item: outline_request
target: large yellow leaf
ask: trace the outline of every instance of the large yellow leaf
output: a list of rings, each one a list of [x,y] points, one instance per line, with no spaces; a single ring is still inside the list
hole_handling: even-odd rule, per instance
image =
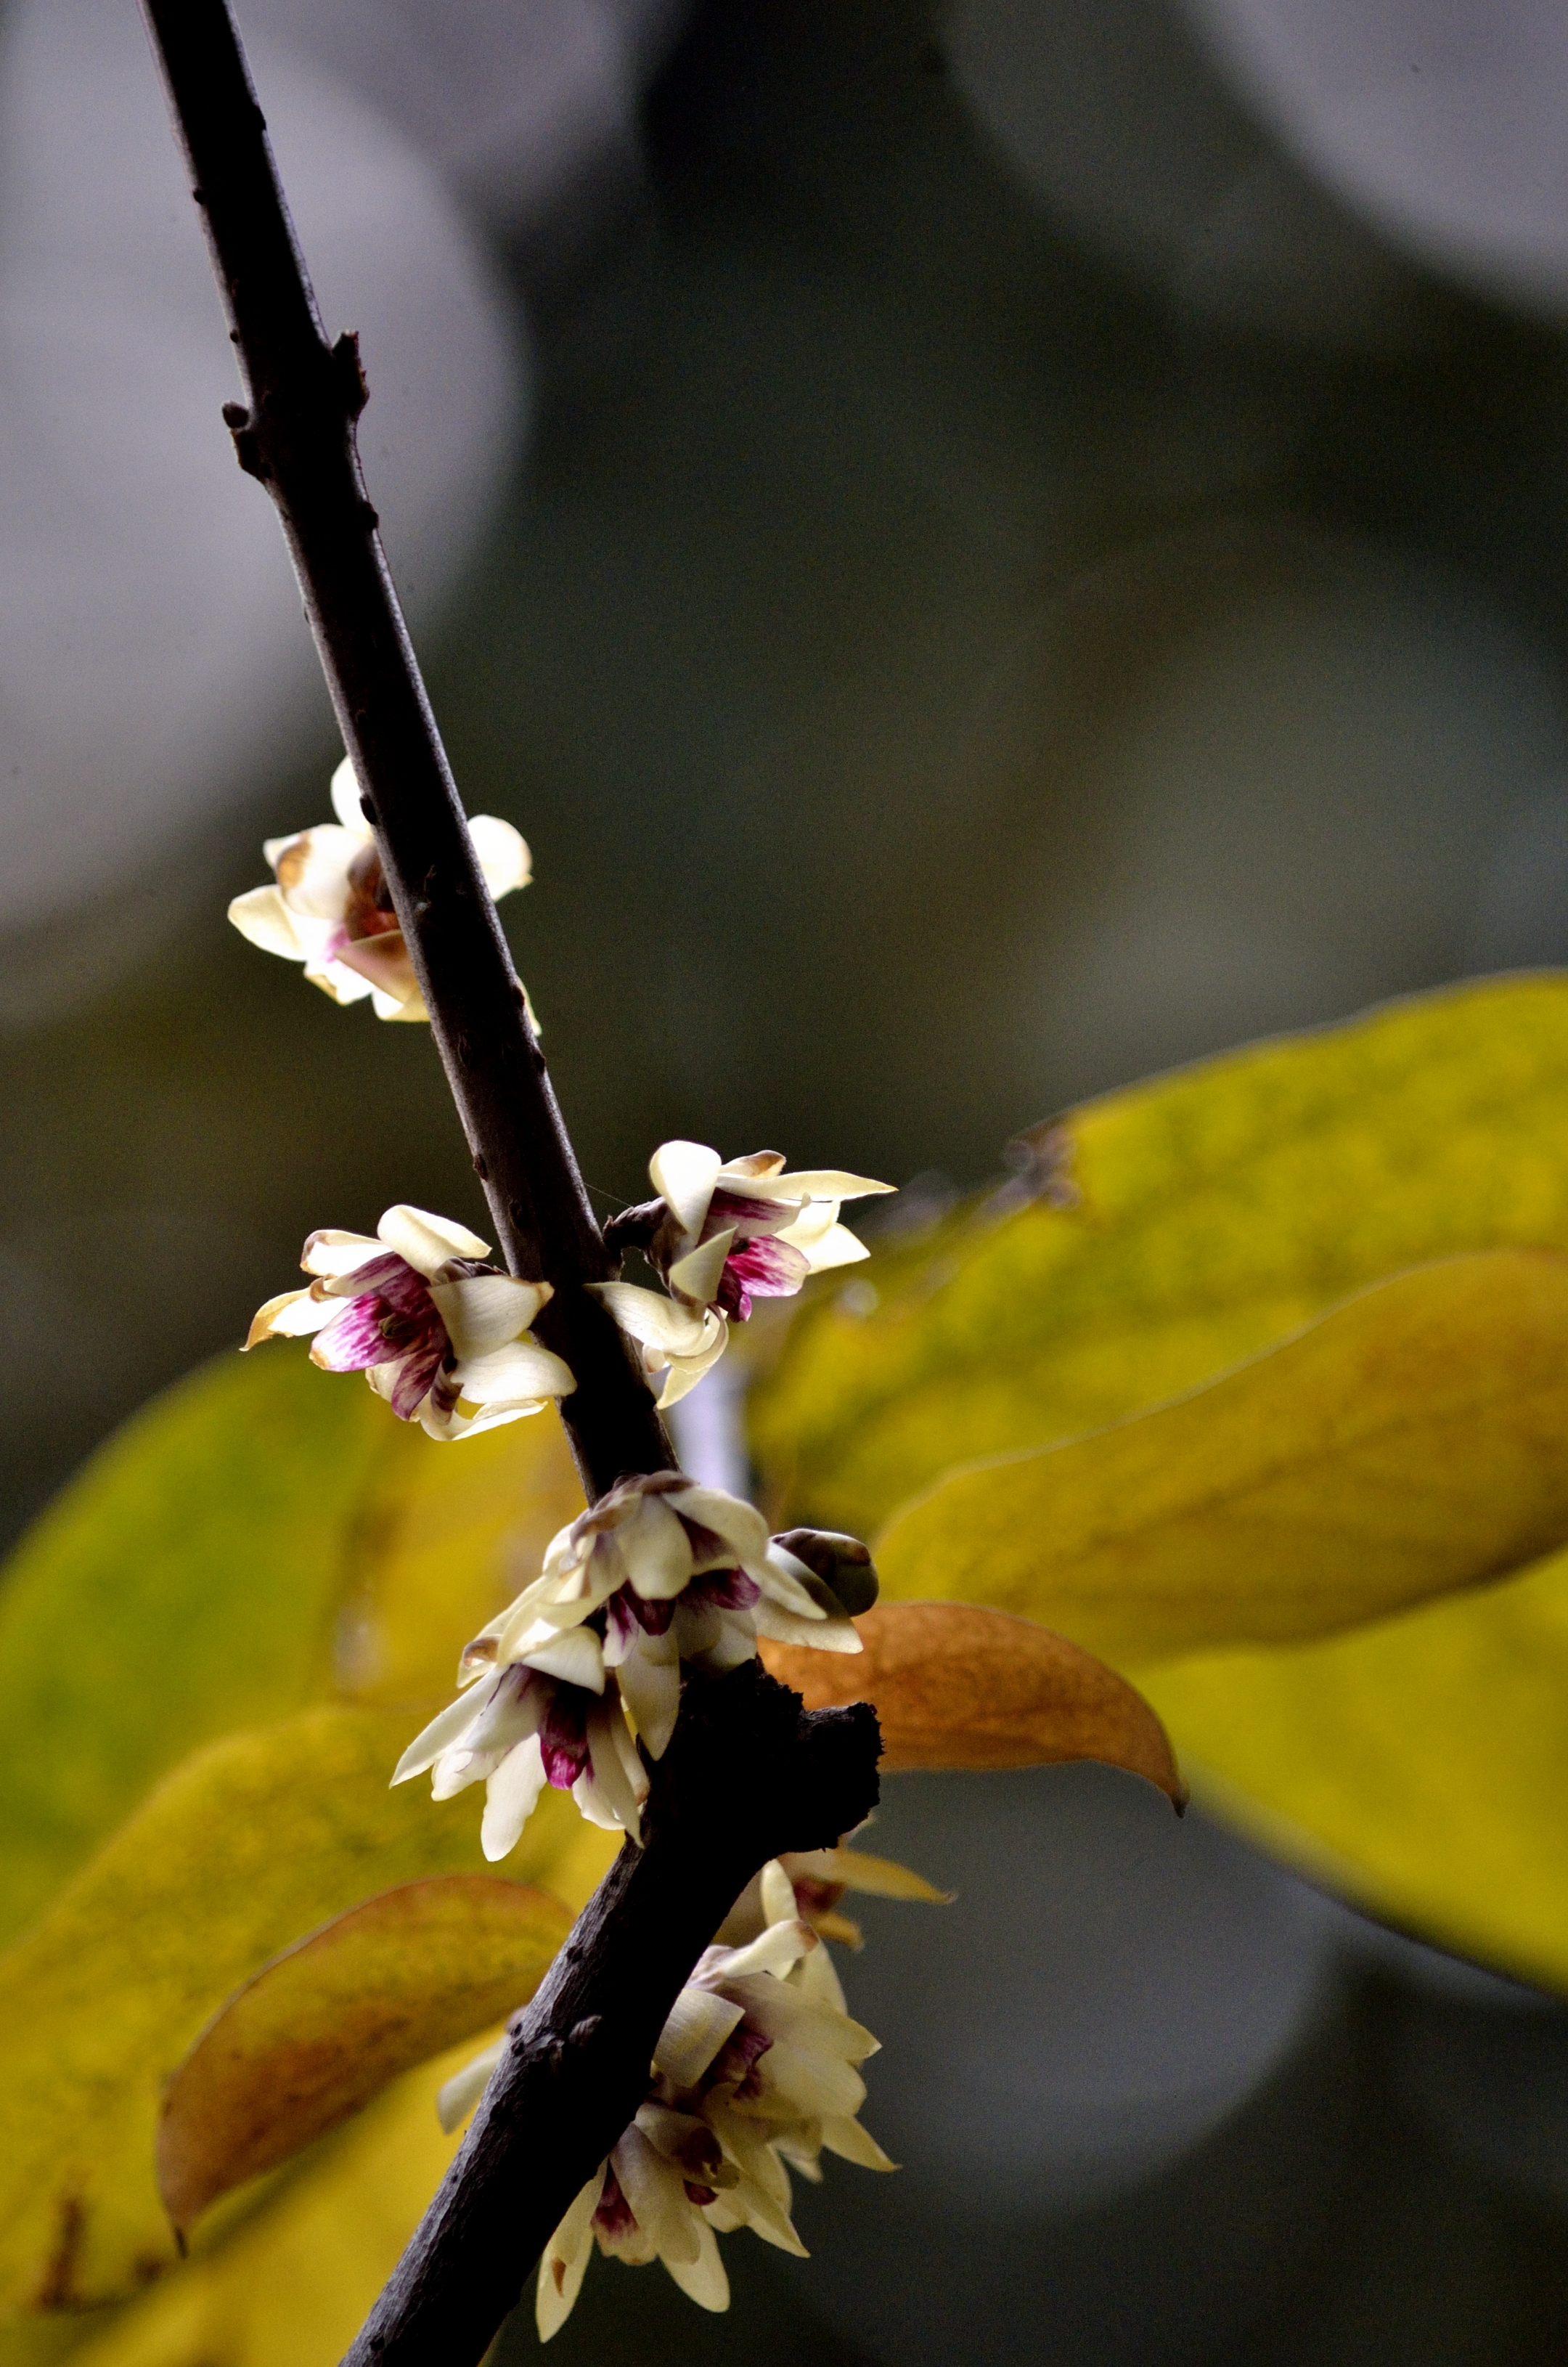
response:
[[[1568,1247],[1568,979],[1546,972],[1472,984],[1388,1006],[1348,1025],[1250,1048],[1086,1104],[1062,1120],[1056,1147],[1079,1195],[1070,1207],[1012,1194],[964,1208],[922,1240],[822,1283],[788,1334],[780,1362],[753,1392],[752,1438],[778,1512],[869,1535],[908,1496],[958,1462],[1080,1433],[1170,1397],[1279,1339],[1345,1295],[1405,1265],[1506,1243]]]
[[[548,1413],[449,1447],[400,1422],[359,1380],[325,1376],[294,1344],[217,1360],[138,1414],[89,1464],[21,1543],[0,1585],[0,1725],[8,1744],[0,1766],[0,1940],[10,1937],[167,1770],[198,1744],[344,1691],[361,1699],[419,1701],[448,1691],[458,1648],[536,1569],[544,1541],[582,1504],[558,1421]]]
[[[400,1880],[481,1866],[473,1795],[436,1806],[419,1786],[389,1791],[388,1775],[412,1724],[408,1713],[327,1707],[209,1747],[172,1774],[0,1963],[0,2092],[6,2097],[6,2146],[0,2157],[0,2311],[78,2305],[129,2293],[170,2264],[175,2248],[154,2184],[153,2154],[159,2090],[217,2006],[271,1955],[357,1900]],[[608,1861],[607,1837],[584,1825],[565,1795],[547,1794],[506,1871],[577,1898]]]
[[[168,2080],[158,2131],[158,2184],[170,2217],[183,2230],[224,2193],[283,2162],[360,2109],[400,2074],[504,2019],[531,1997],[574,1921],[570,1908],[547,1890],[492,1875],[447,1874],[400,1885],[351,1908],[259,1969],[220,2009]]]
[[[1568,1990],[1568,1554],[1561,1554],[1503,1584],[1440,1601],[1341,1636],[1283,1648],[1219,1651],[1139,1670],[1139,1682],[1167,1719],[1197,1790],[1267,1842],[1382,1916],[1529,1979]]]
[[[1332,1632],[1522,1567],[1568,1541],[1568,1256],[1516,1249],[1437,1262],[1375,1285],[1284,1343],[1182,1399],[1082,1439],[953,1472],[897,1515],[876,1546],[885,1593],[892,1597],[950,1596],[987,1603],[1044,1622],[1121,1665],[1215,1645],[1290,1640]]]
[[[102,2331],[87,2327],[72,2367],[337,2367],[461,2140],[440,2130],[434,2102],[437,2088],[473,2051],[469,2045],[405,2078],[311,2157],[299,2178],[210,2249],[128,2307]],[[9,2358],[0,2334],[0,2360]]]

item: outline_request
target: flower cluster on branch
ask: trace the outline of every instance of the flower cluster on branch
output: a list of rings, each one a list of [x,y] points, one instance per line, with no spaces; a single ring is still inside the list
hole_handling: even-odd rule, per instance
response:
[[[891,1192],[896,1186],[835,1170],[787,1172],[783,1154],[764,1150],[725,1163],[715,1150],[694,1142],[673,1139],[661,1145],[649,1163],[658,1199],[613,1222],[608,1236],[617,1246],[640,1248],[667,1286],[668,1296],[620,1280],[592,1286],[636,1345],[649,1376],[665,1374],[659,1404],[668,1408],[689,1392],[726,1351],[730,1322],[749,1319],[754,1298],[795,1296],[810,1274],[864,1259],[866,1248],[839,1218],[843,1201]]]
[[[797,2257],[807,2253],[791,2218],[791,2170],[815,2182],[824,2151],[879,2171],[896,2167],[858,2120],[866,2091],[857,2067],[878,2048],[872,2034],[852,2020],[828,1950],[800,1910],[796,1885],[777,1860],[765,1866],[756,1885],[763,1923],[757,1935],[739,1944],[709,1946],[679,1996],[655,2048],[647,2097],[617,2143],[574,2199],[540,2259],[536,2305],[539,2334],[547,2340],[563,2325],[576,2302],[593,2248],[633,2267],[660,2259],[688,2297],[713,2312],[727,2308],[730,2291],[716,2237],[744,2227]],[[448,2131],[467,2118],[503,2050],[504,2042],[479,2056],[442,2088],[437,2109]]]
[[[638,1836],[648,1776],[632,1735],[652,1761],[661,1758],[672,1734],[687,1674],[718,1676],[754,1656],[758,1635],[840,1652],[859,1652],[860,1636],[828,1586],[792,1546],[770,1535],[761,1515],[743,1501],[672,1471],[625,1479],[552,1538],[539,1576],[464,1649],[458,1668],[459,1696],[409,1745],[393,1782],[432,1772],[434,1795],[442,1799],[482,1780],[487,1793],[480,1843],[492,1861],[512,1851],[546,1784],[570,1790],[587,1817]]]

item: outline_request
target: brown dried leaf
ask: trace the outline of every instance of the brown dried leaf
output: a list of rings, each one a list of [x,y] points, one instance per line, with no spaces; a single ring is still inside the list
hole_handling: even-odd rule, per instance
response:
[[[278,1955],[233,1993],[207,2026],[167,2084],[158,2139],[159,2188],[173,2223],[183,2230],[223,2193],[288,2158],[312,2139],[358,2111],[395,2076],[496,2023],[530,1998],[572,1924],[572,1911],[547,1891],[488,1875],[451,1874],[407,1883],[355,1906]]]
[[[855,1657],[763,1641],[759,1648],[769,1671],[799,1692],[810,1708],[872,1701],[882,1723],[885,1769],[1000,1769],[1090,1759],[1120,1766],[1156,1784],[1180,1807],[1187,1795],[1161,1722],[1134,1688],[1094,1656],[1030,1621],[976,1605],[923,1602],[884,1603],[856,1620],[864,1650]]]

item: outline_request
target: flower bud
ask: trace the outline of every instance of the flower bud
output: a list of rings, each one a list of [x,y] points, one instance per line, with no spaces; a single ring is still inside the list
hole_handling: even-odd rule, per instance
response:
[[[818,1584],[810,1591],[830,1615],[857,1615],[870,1609],[877,1600],[880,1580],[867,1546],[851,1535],[801,1527],[777,1535],[773,1541],[811,1570]]]

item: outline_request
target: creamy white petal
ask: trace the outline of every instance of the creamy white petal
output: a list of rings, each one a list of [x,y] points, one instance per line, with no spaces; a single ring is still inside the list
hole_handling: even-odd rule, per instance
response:
[[[820,1615],[811,1620],[782,1609],[764,1598],[753,1607],[752,1614],[758,1635],[781,1642],[846,1654],[859,1653],[864,1647],[851,1619]]]
[[[782,1864],[776,1859],[770,1861],[761,1870],[759,1887],[760,1899],[766,1924],[771,1925],[796,1920],[799,1911],[793,1883]]]
[[[280,851],[276,862],[277,883],[288,910],[299,914],[341,922],[349,901],[349,867],[366,844],[368,833],[363,829],[349,830],[334,824],[321,824],[300,833]]]
[[[649,1161],[649,1173],[656,1191],[663,1197],[685,1232],[694,1236],[700,1231],[722,1164],[718,1153],[710,1147],[677,1138],[660,1145]]]
[[[706,1980],[733,1984],[765,1973],[776,1976],[785,1973],[821,1944],[813,1930],[793,1911],[788,1918],[771,1924],[757,1939],[738,1949],[723,1952],[719,1961],[702,1976]]]
[[[516,1405],[570,1395],[577,1386],[571,1371],[562,1359],[531,1338],[514,1341],[484,1354],[464,1357],[455,1366],[451,1375],[464,1399],[478,1406],[494,1402]]]
[[[805,1618],[826,1615],[810,1589],[811,1570],[784,1546],[766,1538],[761,1555],[745,1557],[747,1574],[758,1584],[764,1597],[781,1608]]]
[[[468,826],[480,870],[492,897],[497,900],[529,884],[531,878],[531,855],[526,842],[510,822],[487,813],[469,817]]]
[[[305,974],[310,982],[317,985],[340,1005],[350,1005],[373,995],[376,991],[371,980],[334,959],[327,959],[323,965],[314,961],[308,962]]]
[[[515,1846],[545,1785],[546,1774],[537,1733],[514,1746],[488,1779],[486,1805],[480,1829],[481,1848],[487,1860],[494,1863],[505,1857]]]
[[[254,1316],[244,1345],[247,1350],[271,1337],[305,1337],[320,1330],[342,1309],[332,1301],[314,1299],[308,1287],[281,1294],[263,1305]]]
[[[672,1632],[661,1637],[639,1636],[618,1668],[618,1682],[637,1726],[638,1736],[655,1760],[662,1756],[673,1731],[680,1705],[681,1678],[677,1641]]]
[[[697,2219],[700,2248],[697,2262],[690,2266],[666,2259],[664,2264],[673,2280],[689,2299],[708,2311],[719,2314],[729,2306],[729,2286],[714,2232],[705,2220]]]
[[[695,2263],[699,2253],[696,2216],[685,2194],[681,2170],[664,2157],[634,2120],[611,2152],[611,2163],[637,2222],[666,2263]]]
[[[858,1176],[844,1171],[821,1170],[818,1171],[786,1171],[771,1175],[748,1177],[726,1172],[722,1178],[723,1188],[742,1196],[778,1200],[842,1200],[894,1193],[898,1187],[878,1180]]]
[[[741,1564],[762,1557],[767,1553],[769,1534],[761,1514],[751,1505],[724,1490],[695,1483],[667,1500],[683,1518],[689,1519],[714,1532]],[[698,1569],[727,1566],[711,1559],[696,1563]]]
[[[485,2050],[445,2082],[437,2091],[436,2108],[439,2124],[445,2132],[451,2135],[470,2113],[481,2095],[492,2070],[504,2054],[506,2042],[502,2041]]]
[[[751,1611],[720,1611],[707,1604],[694,1612],[678,1603],[672,1625],[682,1659],[700,1666],[706,1675],[721,1675],[756,1657],[756,1630]]]
[[[694,1982],[682,1989],[661,2032],[653,2057],[656,2069],[677,2088],[693,2087],[709,2067],[742,2018],[743,2007]]]
[[[518,1339],[554,1293],[547,1284],[523,1282],[502,1273],[431,1283],[431,1297],[442,1315],[457,1357],[464,1360],[487,1354]]]
[[[375,1015],[383,1022],[428,1023],[429,1014],[416,982],[411,984],[408,992],[399,995],[373,983],[370,991]]]
[[[821,1273],[866,1260],[871,1252],[850,1229],[833,1220],[818,1231],[808,1228],[805,1217],[783,1230],[776,1238],[800,1250],[807,1259],[810,1273]]]
[[[248,891],[231,900],[228,908],[228,919],[250,943],[264,950],[288,959],[304,961],[310,950],[301,941],[293,918],[275,883]]]
[[[629,1336],[670,1357],[692,1357],[706,1352],[716,1338],[722,1342],[725,1330],[724,1319],[706,1308],[690,1308],[662,1295],[633,1284],[613,1282],[587,1285]]]
[[[363,812],[359,786],[352,759],[345,755],[333,772],[330,787],[331,803],[338,823],[363,841],[369,838],[371,834]]]
[[[541,2258],[536,2291],[536,2317],[541,2341],[549,2340],[570,2316],[579,2293],[592,2250],[591,2223],[603,2190],[604,2169],[603,2164],[575,2199]]]
[[[690,1581],[694,1567],[691,1540],[671,1504],[684,1507],[684,1492],[671,1498],[647,1494],[641,1498],[634,1522],[625,1524],[619,1539],[631,1583],[637,1593],[647,1600],[667,1600],[678,1595]]]
[[[425,1772],[442,1752],[459,1740],[468,1727],[476,1722],[493,1696],[499,1679],[493,1676],[479,1688],[462,1694],[440,1712],[406,1748],[390,1779],[393,1787]]]
[[[865,2100],[864,2082],[848,2061],[841,2057],[796,2046],[788,2039],[775,2039],[763,2059],[764,2093],[754,2111],[765,2119],[771,2097],[783,2100],[796,2114],[813,2117],[852,2117]],[[741,2111],[753,2109],[743,2103]]]
[[[586,1719],[591,1765],[571,1787],[573,1796],[587,1819],[607,1829],[623,1829],[640,1841],[639,1803],[647,1796],[648,1776],[639,1760],[617,1701],[595,1701]]]
[[[694,1355],[671,1358],[666,1381],[657,1402],[660,1410],[678,1402],[698,1385],[711,1367],[725,1353],[728,1338],[728,1324],[721,1318],[716,1319],[716,1330],[710,1344]]]
[[[822,2141],[828,2151],[864,2168],[880,2171],[893,2171],[897,2167],[852,2115],[829,2115],[822,2119]]]
[[[305,1243],[301,1262],[303,1270],[320,1278],[335,1277],[350,1274],[371,1257],[382,1254],[383,1245],[378,1239],[349,1231],[328,1229],[313,1231]]]
[[[553,1633],[547,1640],[536,1646],[525,1656],[528,1666],[596,1694],[603,1693],[605,1681],[604,1659],[599,1637],[588,1627],[577,1625]]]
[[[704,1305],[715,1298],[720,1286],[724,1265],[734,1239],[733,1227],[721,1231],[677,1261],[670,1269],[668,1279],[671,1290]]]
[[[378,1227],[378,1238],[429,1280],[451,1257],[483,1259],[491,1255],[491,1245],[455,1221],[406,1204],[397,1204],[384,1211]]]

